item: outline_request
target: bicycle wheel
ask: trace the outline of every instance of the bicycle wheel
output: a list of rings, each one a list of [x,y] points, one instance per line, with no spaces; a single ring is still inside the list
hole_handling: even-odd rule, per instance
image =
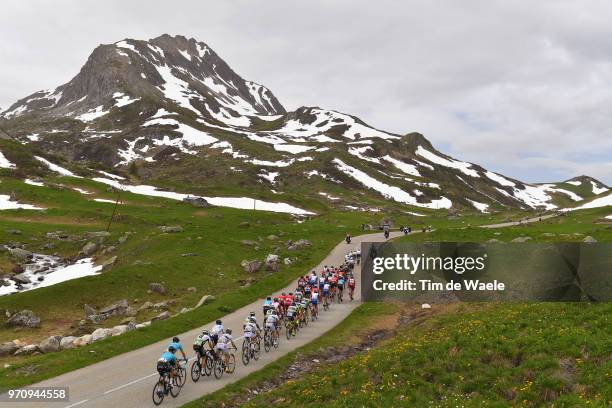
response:
[[[170,389],[170,395],[174,398],[176,398],[179,394],[182,387],[181,384],[181,379],[177,376],[171,378],[171,383],[172,387]]]
[[[250,360],[250,349],[249,351],[250,346],[249,343],[246,339],[243,343],[242,348],[242,353],[241,351],[242,357],[242,361],[245,366],[249,364]]]
[[[185,384],[187,380],[187,371],[185,367],[182,366],[177,369],[177,377],[179,381],[179,386],[182,388]]]
[[[222,377],[225,370],[223,362],[223,356],[219,356],[219,358],[215,361],[214,370],[214,375],[216,379],[220,379]]]
[[[290,323],[288,326],[287,324],[286,331],[286,337],[288,341],[291,337],[291,327],[292,327]]]
[[[235,357],[233,353],[231,354],[230,354],[227,366],[227,371],[229,374],[233,374],[235,370],[236,363],[235,362]]]
[[[254,360],[258,360],[260,356],[261,352],[261,342],[259,341],[253,343],[253,356]]]
[[[165,396],[165,385],[163,377],[160,377],[159,379],[154,386],[152,396],[153,401],[156,406],[161,404],[162,403]]]
[[[266,330],[264,334],[264,348],[266,352],[269,352],[271,348],[272,344],[272,338],[270,330]]]
[[[272,340],[274,348],[278,348],[279,346],[279,338],[280,334],[278,330],[276,330],[275,333],[277,335],[273,336],[273,340]]]
[[[212,374],[214,366],[214,360],[212,356],[213,355],[207,354],[205,362],[204,370],[204,374],[207,376],[209,376]]]
[[[199,357],[196,357],[196,360],[192,363],[191,368],[191,377],[193,382],[197,382],[199,379],[201,375],[201,365],[199,359]]]

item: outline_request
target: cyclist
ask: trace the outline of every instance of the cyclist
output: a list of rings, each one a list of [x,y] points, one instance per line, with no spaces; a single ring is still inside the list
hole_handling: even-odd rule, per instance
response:
[[[318,289],[314,288],[311,294],[310,302],[312,306],[311,307],[316,311],[314,312],[318,313],[318,300],[319,294]]]
[[[273,309],[269,311],[265,321],[266,328],[270,330],[272,334],[272,338],[275,339],[278,337],[279,322],[279,318],[275,309],[274,311]]]
[[[338,292],[338,296],[340,301],[342,301],[343,291],[345,283],[344,273],[343,275],[343,273],[339,275],[337,284]]]
[[[309,278],[309,283],[311,287],[313,287],[317,285],[317,281],[318,281],[316,272],[313,270],[310,275]]]
[[[263,313],[264,319],[267,314],[267,312],[272,306],[273,302],[271,297],[269,296],[264,300],[263,305]]]
[[[349,294],[351,300],[353,300],[353,295],[355,288],[355,279],[352,273],[350,273],[348,278],[348,282]]]
[[[330,288],[331,286],[329,282],[326,282],[323,287],[323,293],[322,293],[324,301],[327,301],[328,303],[328,299],[330,294]]]
[[[176,350],[171,344],[166,351],[162,353],[157,363],[157,370],[161,377],[162,375],[164,378],[167,373],[172,377],[176,377],[176,371],[177,359],[175,355]],[[169,386],[172,387],[172,382],[170,382]],[[167,395],[168,390],[164,391]]]
[[[206,356],[205,347],[211,352],[213,358],[216,358],[216,354],[214,350],[213,340],[212,339],[209,330],[204,330],[195,340],[193,345],[194,351],[195,351],[200,362],[200,366],[203,372],[205,365],[204,357]]]
[[[183,348],[178,337],[174,336],[176,337],[173,337],[172,342],[169,346],[169,348],[172,347],[176,350],[180,350],[181,353],[183,357],[184,361],[187,361],[187,358]]]
[[[227,370],[227,366],[229,362],[229,358],[230,354],[229,349],[229,345],[231,344],[233,348],[237,350],[237,348],[233,340],[232,335],[232,330],[228,328],[219,336],[219,340],[215,347],[223,354],[225,364]]]
[[[288,307],[286,317],[288,322],[287,329],[288,331],[290,326],[288,325],[293,325],[295,321],[297,312],[297,306],[293,305],[292,305]]]
[[[216,320],[216,322],[210,332],[210,335],[214,345],[218,344],[219,336],[224,333],[224,328],[221,320]]]

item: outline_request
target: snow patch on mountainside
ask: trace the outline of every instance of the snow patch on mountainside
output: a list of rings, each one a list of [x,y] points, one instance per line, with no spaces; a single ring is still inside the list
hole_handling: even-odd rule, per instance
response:
[[[109,113],[109,111],[105,111],[103,106],[101,105],[97,107],[86,112],[74,118],[83,122],[90,122],[103,116]]]
[[[470,199],[467,199],[476,209],[483,213],[487,213],[488,212],[489,204],[483,203],[478,202]]]
[[[605,195],[607,196],[597,198],[593,200],[578,207],[572,208],[566,208],[561,211],[570,211],[582,209],[596,208],[608,206],[612,206],[612,194]]]
[[[420,156],[431,162],[445,167],[454,168],[459,170],[463,173],[469,176],[474,177],[479,177],[479,175],[476,171],[471,168],[473,164],[444,158],[437,155],[425,149],[419,145],[415,153]]]
[[[497,174],[490,171],[485,172],[485,176],[503,186],[514,187],[515,183],[509,180],[502,176]]]
[[[0,168],[12,169],[16,168],[16,165],[8,160],[0,150]]]
[[[41,162],[51,170],[64,176],[69,176],[78,178],[82,178],[83,177],[77,175],[70,171],[47,160],[43,158],[38,156],[34,156],[37,160]]]
[[[592,186],[592,190],[593,194],[598,195],[603,193],[609,191],[609,189],[605,187],[601,186],[599,186],[593,181],[591,181]]]
[[[429,203],[419,203],[415,197],[397,187],[385,184],[373,178],[364,172],[348,165],[339,159],[334,159],[333,161],[338,169],[345,174],[358,181],[365,186],[374,190],[386,197],[402,203],[428,208],[449,208],[452,206],[452,202],[445,197],[441,197],[439,200],[435,200]]]
[[[406,174],[418,177],[422,177],[421,176],[416,166],[412,165],[396,159],[388,155],[387,155],[383,157],[383,159],[391,163],[397,168]]]
[[[268,202],[254,199],[247,197],[201,197],[211,204],[216,206],[243,209],[251,209],[300,215],[312,215],[315,213],[298,208],[286,203],[278,202]],[[181,201],[185,198],[190,197],[198,197],[193,195],[159,190],[155,186],[143,185],[132,185],[122,184],[115,180],[100,178],[95,178],[92,180],[109,185],[121,190],[128,191],[135,194],[157,197],[161,197]]]
[[[361,159],[367,161],[375,163],[380,164],[380,160],[377,158],[367,156],[364,154],[368,151],[373,150],[371,146],[365,146],[363,147],[349,147],[348,149],[348,153]]]
[[[33,210],[43,210],[44,208],[37,207],[29,204],[25,204],[19,203],[15,201],[11,201],[10,196],[8,195],[4,195],[0,194],[0,210],[24,209]]]

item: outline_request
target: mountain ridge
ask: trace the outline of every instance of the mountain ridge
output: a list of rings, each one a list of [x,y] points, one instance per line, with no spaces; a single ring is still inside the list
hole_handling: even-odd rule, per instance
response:
[[[18,142],[76,163],[97,163],[110,168],[122,169],[135,168],[137,178],[151,182],[171,181],[206,188],[254,188],[264,194],[301,194],[302,187],[307,186],[306,193],[318,199],[339,193],[339,200],[328,199],[328,204],[355,207],[355,191],[372,207],[387,203],[434,209],[470,208],[485,212],[504,207],[551,210],[566,204],[588,198],[566,189],[573,183],[529,184],[488,170],[476,164],[455,159],[437,150],[422,134],[414,132],[400,135],[371,127],[356,116],[314,106],[304,106],[288,113],[269,88],[240,77],[209,45],[191,38],[164,34],[148,41],[128,39],[96,47],[77,75],[68,82],[54,89],[37,92],[19,100],[0,114],[0,128]],[[593,193],[608,187],[595,180]]]

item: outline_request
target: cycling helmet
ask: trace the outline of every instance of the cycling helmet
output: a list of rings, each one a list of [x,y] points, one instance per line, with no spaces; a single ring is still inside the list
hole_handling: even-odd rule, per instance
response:
[[[256,322],[256,318],[253,316],[252,315],[249,319],[249,320],[251,323],[255,323]]]
[[[219,325],[223,324],[222,323],[222,321],[220,320],[216,320],[216,324]]]
[[[281,295],[283,296],[286,296],[286,293],[284,292],[283,291]]]
[[[276,296],[273,300],[275,302],[279,302],[279,300]]]
[[[179,343],[180,341],[180,339],[179,338],[175,336],[172,341],[175,343]]]
[[[176,348],[173,346],[171,344],[168,348],[168,351],[172,353],[175,353],[176,352]]]
[[[226,334],[227,334],[231,335],[232,333],[232,329],[228,329],[226,330]]]
[[[210,332],[207,330],[203,330],[202,335],[210,335]]]
[[[250,317],[255,317],[256,315],[257,314],[253,311],[250,312]]]
[[[269,301],[270,300],[272,300],[271,296],[269,296],[265,299]]]

